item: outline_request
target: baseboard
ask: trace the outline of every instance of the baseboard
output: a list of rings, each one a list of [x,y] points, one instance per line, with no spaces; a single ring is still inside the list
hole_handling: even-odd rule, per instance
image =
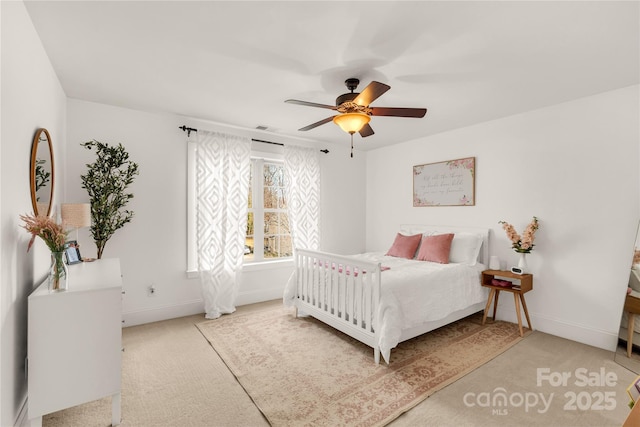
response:
[[[127,312],[123,312],[123,327],[127,327],[182,317],[203,313],[203,299],[198,299],[178,304],[169,305],[141,310]]]
[[[239,293],[238,297],[236,301],[236,305],[239,306],[257,303],[266,301],[270,301],[276,299],[282,299],[284,290],[281,285],[280,287],[265,289],[249,292]]]
[[[204,303],[202,299],[198,299],[179,304],[156,307],[142,310],[123,312],[123,327],[133,326],[160,321],[204,313]],[[283,294],[282,286],[277,288],[262,289],[249,292],[245,292],[239,293],[236,302],[236,306],[252,304],[282,298]]]
[[[599,348],[610,351],[615,351],[618,339],[618,333],[590,328],[582,325],[544,316],[540,316],[530,312],[529,313],[534,329],[545,333]],[[517,323],[516,311],[513,307],[500,307],[496,315],[498,319],[507,321]],[[524,314],[522,314],[523,327],[527,324]]]

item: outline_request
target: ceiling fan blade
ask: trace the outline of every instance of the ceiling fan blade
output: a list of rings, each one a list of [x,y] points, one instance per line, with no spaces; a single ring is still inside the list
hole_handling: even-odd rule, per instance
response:
[[[372,81],[354,100],[354,102],[360,105],[365,106],[369,106],[371,102],[372,102],[383,94],[390,89],[390,86],[376,81]]]
[[[368,124],[369,123],[365,124],[359,132],[362,138],[370,136],[374,134],[374,132],[370,125]]]
[[[423,108],[402,108],[380,107],[371,107],[371,116],[391,116],[402,117],[421,118],[425,116],[427,109]]]
[[[299,129],[299,131],[307,131],[319,126],[327,123],[332,121],[335,116],[331,116],[322,120],[309,125]]]
[[[296,104],[298,105],[314,107],[336,110],[336,106],[329,105],[310,102],[292,99],[285,100],[286,103]]]

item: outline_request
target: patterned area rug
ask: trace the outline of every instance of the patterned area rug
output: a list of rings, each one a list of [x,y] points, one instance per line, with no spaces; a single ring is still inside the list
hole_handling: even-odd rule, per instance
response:
[[[276,307],[262,311],[224,317],[196,325],[236,377],[272,426],[384,426],[434,393],[492,359],[521,340],[517,325],[498,321],[481,325],[481,312],[416,338],[400,343],[391,353],[391,363],[375,365],[371,348],[312,318],[295,318],[291,309]]]

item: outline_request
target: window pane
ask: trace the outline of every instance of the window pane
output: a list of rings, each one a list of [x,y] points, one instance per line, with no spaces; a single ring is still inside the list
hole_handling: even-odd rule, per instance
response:
[[[279,233],[279,220],[277,212],[264,212],[264,231],[265,235],[271,235]]]
[[[264,187],[264,208],[269,209],[273,209],[278,208],[278,194],[279,188],[270,186],[272,187]]]
[[[251,236],[251,238],[247,237],[245,241],[244,251],[244,255],[243,260],[246,261],[254,261],[255,257],[254,256],[253,249],[254,245],[253,244],[254,240]]]
[[[252,236],[253,236],[254,232],[254,215],[253,211],[248,213],[247,222],[247,228],[246,233],[247,237]]]
[[[265,185],[276,186],[280,187],[284,186],[284,169],[283,165],[279,164],[271,164],[267,163],[264,167],[265,181]]]
[[[265,259],[269,258],[288,257],[292,256],[293,254],[291,239],[291,237],[287,235],[272,235],[264,238],[264,243],[265,247],[264,252]]]
[[[286,208],[284,181],[284,169],[283,165],[279,164],[265,163],[263,168],[264,182],[264,207],[267,209],[282,209]]]
[[[264,186],[282,186],[283,184],[282,179],[283,181],[283,166],[278,164],[265,163],[264,168]]]
[[[265,236],[264,241],[264,257],[265,259],[278,257],[278,240],[277,236]]]
[[[288,213],[286,212],[282,212],[281,215],[281,233],[284,234],[291,234],[290,229]]]
[[[286,199],[285,188],[279,188],[277,193],[278,195],[278,206],[276,206],[280,209],[286,209],[287,207]]]
[[[280,238],[280,256],[283,257],[288,257],[293,256],[293,251],[291,237],[290,235],[281,235]]]
[[[265,220],[265,226],[264,231],[265,235],[284,234],[290,234],[290,228],[288,214],[285,212],[264,212]]]
[[[264,208],[269,209],[287,209],[285,189],[280,187],[269,186],[264,188]]]
[[[253,248],[254,250],[254,216],[253,212],[249,212],[247,220],[247,229],[245,241],[244,252],[244,261],[253,261],[254,259]]]

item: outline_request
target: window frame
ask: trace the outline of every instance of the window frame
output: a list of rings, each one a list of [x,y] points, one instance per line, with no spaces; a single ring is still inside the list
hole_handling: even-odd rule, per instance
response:
[[[268,263],[280,260],[285,260],[292,259],[293,255],[287,257],[267,258],[264,257],[264,242],[265,236],[273,235],[282,236],[282,233],[271,233],[265,234],[264,225],[265,218],[268,213],[284,213],[288,215],[288,208],[266,208],[264,205],[264,190],[265,186],[264,177],[264,167],[269,164],[281,166],[284,169],[284,159],[265,158],[252,155],[252,181],[250,184],[250,190],[252,193],[252,206],[248,212],[253,212],[254,224],[254,242],[263,242],[258,248],[254,245],[253,251],[254,259],[249,261],[245,261],[243,265],[249,265],[263,262]]]

